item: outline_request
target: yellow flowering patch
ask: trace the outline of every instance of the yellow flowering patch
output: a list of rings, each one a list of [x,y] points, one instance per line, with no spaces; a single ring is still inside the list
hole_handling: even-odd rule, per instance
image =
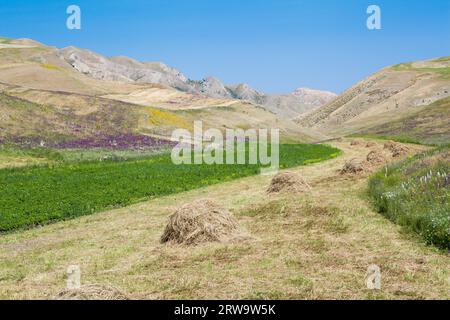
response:
[[[60,71],[61,69],[61,68],[55,65],[46,63],[42,63],[44,64],[41,64],[41,67],[49,70],[53,70]]]
[[[182,117],[174,113],[154,108],[145,108],[145,112],[148,117],[147,121],[147,125],[160,126],[168,126],[180,128],[190,129],[192,128],[192,124]]]

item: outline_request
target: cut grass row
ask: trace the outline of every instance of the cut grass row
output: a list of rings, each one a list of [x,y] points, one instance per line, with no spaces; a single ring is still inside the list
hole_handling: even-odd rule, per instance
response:
[[[242,177],[259,174],[261,165],[174,165],[168,153],[143,159],[128,161],[114,161],[67,163],[29,168],[14,168],[0,170],[0,231],[9,231],[89,214],[110,208],[124,206],[150,198],[189,190]],[[280,145],[280,168],[286,168],[321,161],[335,157],[339,154],[339,150],[326,145],[289,144],[291,145]]]

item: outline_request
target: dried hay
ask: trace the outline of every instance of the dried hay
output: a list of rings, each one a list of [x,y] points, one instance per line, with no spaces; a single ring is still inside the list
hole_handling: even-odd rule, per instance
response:
[[[371,164],[374,165],[382,164],[387,162],[387,158],[385,154],[384,153],[379,151],[373,150],[368,153],[366,157],[366,161]]]
[[[239,226],[237,221],[228,210],[222,207],[209,199],[200,199],[184,205],[178,209],[169,217],[169,221],[160,240],[162,244],[168,242],[179,244],[192,245],[209,242],[233,242],[245,239],[247,236]]]
[[[354,146],[362,144],[362,141],[358,139],[355,139],[351,141],[350,144],[352,146]]]
[[[84,285],[77,289],[65,289],[58,293],[54,299],[59,300],[129,300],[128,296],[118,289],[114,287],[106,285],[94,284],[90,284],[88,285]]]
[[[300,174],[291,172],[280,172],[272,178],[271,182],[267,190],[268,193],[278,193],[283,191],[294,192],[305,192],[311,190],[310,186],[303,178]]]
[[[362,173],[368,170],[367,165],[366,163],[357,159],[354,158],[347,161],[346,162],[340,172],[341,175],[353,175]]]
[[[385,149],[389,150],[392,154],[393,157],[398,157],[406,154],[409,152],[409,148],[399,143],[397,143],[393,141],[387,141],[384,145],[384,149]]]

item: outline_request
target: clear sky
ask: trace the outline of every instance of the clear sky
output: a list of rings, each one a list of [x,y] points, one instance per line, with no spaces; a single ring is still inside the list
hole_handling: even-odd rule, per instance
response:
[[[214,0],[39,0],[0,0],[0,35],[13,38],[28,37],[50,45],[61,47],[72,45],[92,50],[108,56],[125,55],[144,61],[161,61],[180,70],[189,78],[200,79],[208,75],[216,76],[226,83],[245,82],[259,90],[272,93],[289,92],[298,87],[303,86],[339,92],[382,67],[402,62],[450,55],[450,0]],[[82,30],[68,30],[66,26],[66,7],[72,4],[80,6],[82,14]],[[372,4],[380,5],[382,29],[371,31],[366,28],[366,8]]]

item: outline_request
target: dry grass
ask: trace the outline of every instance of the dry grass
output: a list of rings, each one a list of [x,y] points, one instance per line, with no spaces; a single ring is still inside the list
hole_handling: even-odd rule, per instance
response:
[[[172,243],[190,245],[196,245],[209,242],[222,242],[222,243],[239,241],[245,238],[245,234],[240,228],[238,223],[229,211],[212,200],[208,199],[199,199],[183,205],[170,216],[165,230],[161,238],[161,243]]]
[[[125,294],[118,289],[114,287],[106,285],[92,284],[84,285],[77,289],[66,289],[59,292],[54,298],[56,300],[129,300],[126,294]]]
[[[131,206],[34,229],[0,236],[0,297],[9,299],[38,298],[50,298],[65,285],[65,269],[70,264],[80,264],[84,281],[88,283],[107,283],[121,288],[132,298],[171,299],[184,298],[237,299],[241,298],[332,299],[449,299],[450,254],[424,245],[420,239],[403,232],[401,228],[387,220],[373,210],[366,198],[366,175],[341,176],[337,172],[349,158],[365,158],[368,152],[364,145],[349,147],[349,140],[333,144],[345,151],[342,157],[296,169],[313,187],[307,198],[288,193],[266,199],[266,189],[270,182],[269,176],[255,176],[153,200]],[[159,241],[170,213],[181,204],[206,195],[232,210],[237,220],[256,238],[242,243],[209,243],[193,247],[161,245]],[[382,291],[367,291],[364,283],[367,267],[372,264],[380,265],[382,274]],[[421,147],[411,146],[410,151],[416,151]]]
[[[364,173],[368,169],[366,164],[365,162],[355,158],[352,158],[345,162],[345,163],[340,172],[341,175],[354,175]]]
[[[350,144],[352,146],[358,146],[362,144],[363,142],[363,141],[359,139],[355,139],[351,141]]]
[[[408,154],[409,150],[407,146],[403,145],[403,144],[392,141],[387,141],[384,145],[384,149],[385,149],[390,151],[393,157],[399,157]]]
[[[48,162],[48,160],[44,159],[36,158],[28,156],[16,156],[10,155],[0,154],[0,169],[6,168],[19,167],[29,166],[41,164]]]

